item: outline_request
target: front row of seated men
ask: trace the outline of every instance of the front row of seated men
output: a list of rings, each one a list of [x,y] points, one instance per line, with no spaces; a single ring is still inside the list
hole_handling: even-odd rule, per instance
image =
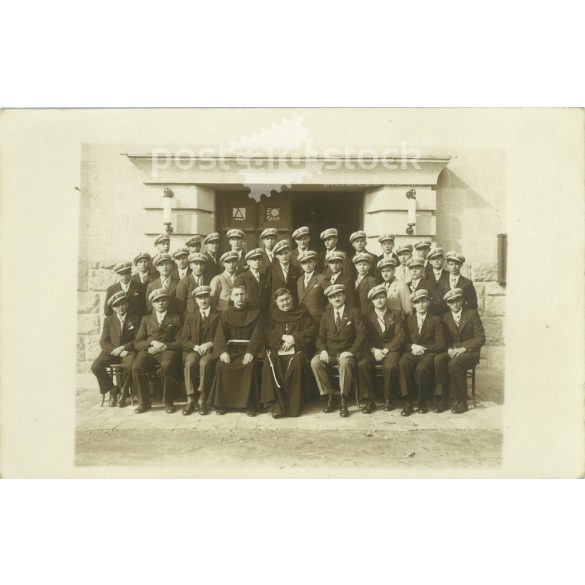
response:
[[[250,304],[246,285],[236,284],[231,288],[229,309],[219,313],[210,305],[211,287],[205,284],[195,287],[191,294],[198,309],[183,318],[169,306],[170,294],[167,288],[154,289],[147,300],[154,310],[140,319],[129,312],[129,301],[124,291],[115,292],[108,301],[113,313],[105,319],[101,341],[102,352],[92,366],[102,393],[110,392],[110,405],[126,406],[131,385],[138,397],[137,414],[151,409],[149,375],[159,366],[165,411],[172,414],[181,379],[181,361],[187,398],[182,414],[189,415],[196,409],[204,416],[212,405],[219,415],[230,409],[245,409],[249,416],[255,416],[259,408],[269,409],[275,418],[300,415],[304,396],[312,382],[311,369],[319,392],[326,401],[325,412],[339,412],[342,417],[348,416],[348,398],[356,382],[365,403],[362,411],[369,415],[376,407],[374,388],[375,366],[381,366],[384,388],[384,411],[391,411],[402,400],[402,416],[408,416],[415,411],[426,413],[431,406],[435,412],[444,412],[452,404],[452,412],[460,414],[467,410],[466,370],[478,363],[485,336],[480,317],[475,309],[463,309],[463,291],[458,288],[449,290],[443,297],[449,309],[445,315],[431,314],[429,292],[423,288],[415,291],[409,296],[415,312],[404,317],[402,312],[388,307],[387,287],[383,283],[372,287],[366,295],[371,307],[367,313],[347,305],[345,284],[333,283],[324,290],[329,304],[317,323],[304,306],[295,306],[290,289],[282,287],[275,292],[268,313]],[[120,362],[123,372],[120,395],[107,374],[106,366]]]

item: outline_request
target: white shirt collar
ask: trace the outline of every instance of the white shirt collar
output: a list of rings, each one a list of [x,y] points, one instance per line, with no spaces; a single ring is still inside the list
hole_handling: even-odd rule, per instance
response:
[[[387,309],[385,308],[384,308],[381,310],[375,308],[375,312],[379,320],[380,319],[382,321],[384,320],[386,313]]]
[[[158,323],[161,324],[164,320],[166,316],[168,311],[166,311],[163,313],[159,313],[155,311],[156,318]]]
[[[311,281],[310,280],[313,276],[314,275],[314,271],[313,271],[309,273],[304,273],[304,278],[305,282]]]
[[[126,284],[120,282],[121,287],[124,292],[128,292],[129,286],[130,288],[130,282],[129,282]]]
[[[203,317],[208,318],[209,316],[210,311],[210,307],[206,308],[208,309],[200,309],[200,312]]]
[[[336,319],[337,314],[339,314],[340,319],[343,319],[345,309],[345,305],[342,306],[342,307],[334,309],[334,315]]]
[[[462,312],[462,308],[457,312],[451,311],[452,315],[455,320],[459,320],[461,318]]]

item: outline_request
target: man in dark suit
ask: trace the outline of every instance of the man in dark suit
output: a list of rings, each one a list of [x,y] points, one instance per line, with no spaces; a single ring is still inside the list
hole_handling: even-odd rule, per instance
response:
[[[326,311],[321,318],[316,344],[317,354],[311,359],[311,368],[313,372],[321,395],[328,397],[327,405],[324,409],[325,413],[335,412],[335,392],[331,383],[329,367],[338,365],[341,398],[340,403],[340,416],[347,417],[348,413],[347,400],[351,390],[356,361],[360,358],[365,340],[365,329],[359,310],[347,308],[345,301],[345,286],[337,284],[329,287],[324,291],[331,304],[331,309]]]
[[[156,253],[153,258],[153,264],[156,268],[157,258],[163,254],[170,255],[170,235],[166,234],[160,234],[155,240],[154,244],[156,249]],[[173,261],[172,266],[172,272],[174,276],[178,277],[178,270],[176,266]]]
[[[263,244],[262,253],[262,268],[263,272],[270,272],[275,260],[274,251],[273,252],[277,237],[277,230],[274,228],[266,228],[261,233],[260,238]]]
[[[347,253],[337,247],[338,239],[338,232],[336,228],[328,228],[319,235],[325,247],[325,251],[319,257],[318,262],[323,268],[323,272],[326,276],[330,276],[330,267],[328,263],[331,254],[338,253],[343,253],[343,261],[342,268],[345,275],[351,278],[352,270],[352,265]]]
[[[357,276],[357,270],[354,259],[356,255],[366,253],[372,258],[368,270],[368,274],[373,277],[375,277],[376,270],[375,261],[376,255],[366,249],[367,239],[366,231],[358,230],[350,235],[349,240],[355,251],[354,255],[351,257],[352,263],[351,270],[352,268],[352,276],[355,280]]]
[[[422,257],[410,258],[407,264],[410,273],[411,279],[407,286],[411,294],[422,289],[427,290],[429,294],[429,311],[433,314],[441,314],[443,303],[438,285],[434,281],[424,277],[424,262]]]
[[[402,318],[402,312],[388,309],[386,288],[384,284],[380,284],[371,289],[368,294],[369,299],[373,305],[373,309],[363,317],[366,330],[366,340],[363,356],[359,362],[358,368],[359,390],[366,399],[366,403],[361,412],[369,414],[376,408],[373,378],[373,369],[376,364],[381,364],[384,383],[384,389],[385,411],[391,411],[394,407],[398,394],[398,366],[401,350],[405,340],[405,335]]]
[[[137,272],[131,276],[131,280],[144,285],[144,292],[146,292],[146,286],[150,282],[158,277],[158,273],[152,265],[152,258],[150,254],[146,252],[141,252],[135,256],[133,263],[137,270]],[[146,300],[144,304],[146,305]]]
[[[456,252],[451,251],[446,254],[447,264],[450,274],[442,278],[439,283],[439,287],[443,296],[447,292],[456,288],[460,288],[463,292],[463,309],[473,309],[477,310],[478,306],[477,295],[475,288],[471,280],[468,279],[460,274],[461,268],[466,259],[463,255]]]
[[[227,233],[227,237],[230,248],[229,250],[238,254],[238,261],[236,267],[236,274],[239,274],[247,269],[247,265],[245,257],[244,240],[245,235],[243,231],[239,229],[230,229]]]
[[[180,281],[176,289],[176,298],[178,311],[182,316],[185,312],[195,314],[198,310],[196,300],[191,294],[197,287],[210,284],[210,280],[206,272],[207,264],[207,256],[201,253],[193,253],[189,255],[188,260],[191,272],[188,276]]]
[[[198,308],[197,312],[186,314],[180,340],[183,347],[184,376],[187,395],[187,403],[181,414],[188,416],[194,411],[199,397],[199,414],[204,415],[208,414],[206,400],[210,390],[215,369],[215,362],[212,358],[213,342],[219,318],[219,313],[210,307],[210,299],[211,287],[203,285],[194,289],[190,295],[194,298]],[[199,385],[195,390],[195,381],[199,378]]]
[[[218,250],[220,239],[220,233],[214,232],[209,234],[204,238],[203,243],[206,248],[204,254],[207,260],[207,264],[206,273],[210,280],[215,276],[223,272],[223,268],[221,264]]]
[[[429,262],[430,270],[427,271],[426,278],[433,281],[438,287],[440,281],[449,278],[449,272],[443,268],[444,254],[443,248],[437,247],[428,254],[427,258]]]
[[[238,274],[235,280],[234,286],[244,286],[246,289],[246,296],[249,309],[260,309],[263,313],[267,310],[270,303],[270,284],[269,277],[262,269],[262,249],[256,248],[247,253],[245,257],[247,263],[248,269]]]
[[[294,230],[291,237],[296,242],[297,246],[291,253],[291,262],[299,267],[300,267],[300,263],[298,259],[299,255],[303,254],[309,251],[310,237],[310,231],[307,226],[303,226]],[[317,272],[321,272],[322,268],[318,264],[317,258],[316,261],[316,268]]]
[[[125,406],[131,381],[131,369],[135,356],[133,340],[140,324],[141,316],[128,313],[128,300],[124,291],[118,291],[110,297],[109,304],[115,313],[105,318],[100,342],[101,352],[91,366],[92,373],[96,376],[101,394],[110,393],[109,405],[115,407],[117,402],[117,388],[113,386],[112,381],[106,371],[106,367],[120,362],[122,366],[122,386],[119,407]]]
[[[463,289],[456,288],[446,293],[444,299],[450,310],[443,317],[443,322],[447,348],[446,352],[438,354],[434,360],[437,383],[435,402],[435,412],[442,412],[448,408],[448,402],[450,398],[456,400],[451,412],[459,414],[468,411],[467,398],[467,370],[475,366],[479,361],[481,348],[485,343],[486,339],[484,329],[480,318],[476,310],[472,309],[463,310]]]
[[[334,284],[343,284],[345,288],[345,301],[349,309],[356,307],[357,302],[355,292],[354,282],[349,275],[343,272],[342,268],[344,264],[345,253],[341,251],[337,251],[330,255],[327,262],[329,267],[329,275],[324,274],[325,278],[324,285],[326,288]]]
[[[110,298],[115,294],[121,291],[126,295],[128,303],[128,313],[140,316],[146,314],[145,299],[145,285],[131,280],[131,272],[132,262],[123,262],[115,265],[113,269],[118,278],[118,283],[112,285],[107,289],[104,307],[104,313],[107,317],[113,314],[113,310],[109,302]]]
[[[135,409],[135,413],[140,414],[145,412],[151,408],[150,390],[147,377],[147,371],[156,365],[160,365],[163,388],[163,400],[165,404],[167,413],[175,412],[174,402],[179,378],[180,354],[182,347],[179,338],[182,327],[182,322],[179,314],[170,310],[169,305],[169,292],[163,288],[153,290],[149,297],[149,301],[153,307],[152,314],[144,316],[134,342],[137,355],[132,366],[132,375],[135,387],[138,392],[138,405]]]
[[[274,245],[274,254],[276,258],[271,270],[270,281],[271,292],[270,297],[272,302],[275,292],[281,288],[286,288],[290,291],[293,298],[293,305],[298,307],[298,296],[297,281],[303,271],[300,268],[290,262],[291,253],[289,244],[287,240],[281,240]]]
[[[150,299],[151,293],[157,289],[164,288],[168,294],[169,309],[174,313],[180,313],[180,308],[176,296],[176,290],[180,281],[177,274],[173,272],[174,263],[170,254],[160,254],[155,259],[155,266],[159,273],[159,277],[148,284],[146,292],[147,306],[147,312],[152,312],[152,305]]]
[[[445,341],[441,319],[428,311],[429,305],[429,292],[421,288],[411,295],[411,301],[415,309],[414,314],[407,316],[405,320],[406,344],[406,353],[401,358],[399,364],[399,377],[401,394],[404,400],[402,416],[409,416],[413,411],[413,402],[416,397],[418,401],[418,411],[422,414],[428,412],[427,403],[433,393],[434,369],[434,357],[445,349]]]
[[[325,276],[316,272],[316,260],[317,254],[313,251],[307,251],[298,256],[298,261],[304,272],[297,280],[297,290],[299,302],[299,306],[304,306],[311,316],[317,328],[327,304],[327,299],[324,293],[325,288],[327,288]]]
[[[191,269],[189,266],[189,262],[188,258],[190,253],[188,248],[184,247],[175,251],[172,255],[173,259],[175,262],[177,273],[180,281],[187,277],[191,273]]]
[[[355,302],[355,306],[364,314],[368,313],[371,309],[371,304],[368,297],[368,293],[376,284],[376,280],[370,273],[371,264],[374,257],[365,252],[356,254],[353,258],[353,262],[356,267],[357,273],[354,283]]]
[[[419,257],[423,262],[423,273],[425,278],[429,278],[429,271],[433,270],[428,260],[428,256],[430,251],[432,242],[426,238],[415,243],[414,247]]]
[[[395,235],[387,233],[382,233],[378,238],[378,242],[380,243],[383,253],[377,257],[377,261],[379,262],[383,260],[394,259],[397,267],[400,264],[399,260],[397,255],[393,251],[395,240]],[[376,268],[376,275],[377,281],[381,283],[383,279],[382,278],[379,270]]]

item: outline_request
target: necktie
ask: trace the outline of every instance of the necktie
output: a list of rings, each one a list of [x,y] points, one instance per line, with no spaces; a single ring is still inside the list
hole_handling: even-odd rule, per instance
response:
[[[338,331],[340,327],[341,323],[341,319],[340,314],[337,310],[336,312],[335,325],[336,331]]]
[[[384,317],[379,315],[377,315],[378,320],[381,328],[382,332],[385,332],[385,324]]]
[[[356,279],[355,287],[356,289],[357,290],[362,279],[360,276],[358,279]]]
[[[453,276],[450,280],[450,285],[452,289],[457,287],[457,278],[453,278]]]
[[[456,313],[458,314],[453,314],[456,325],[459,327],[460,321],[461,313]]]
[[[208,313],[204,312],[202,314],[202,320],[203,324],[206,324],[207,320],[207,314]]]
[[[418,331],[420,335],[424,322],[424,319],[418,318],[417,317],[418,325]]]
[[[163,288],[167,289],[168,291],[168,279],[165,279],[164,283],[161,283]]]

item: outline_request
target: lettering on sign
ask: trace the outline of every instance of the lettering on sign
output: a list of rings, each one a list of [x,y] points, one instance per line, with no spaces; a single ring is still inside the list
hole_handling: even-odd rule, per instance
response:
[[[246,219],[246,208],[233,208],[232,215],[232,219],[235,221],[245,221]]]

